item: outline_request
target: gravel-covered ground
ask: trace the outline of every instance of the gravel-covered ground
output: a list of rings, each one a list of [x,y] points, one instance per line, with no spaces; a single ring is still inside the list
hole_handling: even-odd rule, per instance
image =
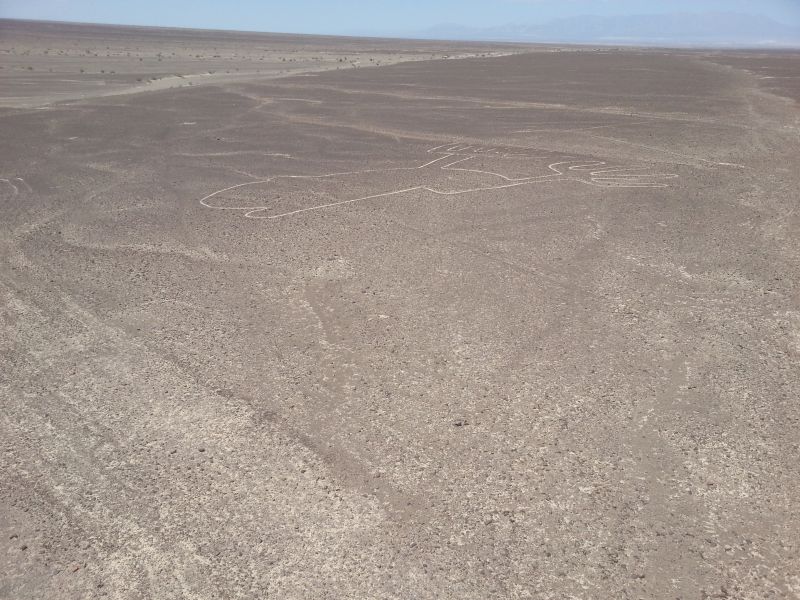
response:
[[[76,72],[73,88],[62,81],[77,29],[4,23],[0,61],[0,306],[0,598],[322,598],[761,599],[800,597],[800,170],[797,55],[528,47],[296,38],[87,27],[74,48],[138,48],[139,56],[93,57],[92,68],[125,76]],[[198,74],[197,85],[158,90],[135,80],[156,73],[169,47],[187,49],[180,75]],[[295,49],[305,57],[295,73],[258,72],[256,47],[278,61]],[[339,54],[368,62],[379,51],[398,65],[336,69]],[[21,63],[17,35],[36,58],[33,72]],[[200,73],[220,70],[225,55],[227,77],[200,80]]]

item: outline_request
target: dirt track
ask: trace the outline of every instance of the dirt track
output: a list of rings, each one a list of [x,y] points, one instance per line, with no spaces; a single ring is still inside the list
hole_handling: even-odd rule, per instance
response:
[[[800,406],[799,114],[793,97],[800,61],[780,55],[532,48],[529,54],[413,62],[274,78],[243,74],[192,87],[48,103],[47,59],[27,101],[0,110],[0,401],[0,598],[655,598],[800,598]],[[512,50],[439,45],[441,55]],[[20,84],[21,63],[8,55],[2,73]],[[409,43],[380,42],[383,53],[410,56]],[[372,53],[377,42],[350,42],[349,51]],[[254,45],[231,39],[247,57]],[[758,79],[772,67],[781,77]]]

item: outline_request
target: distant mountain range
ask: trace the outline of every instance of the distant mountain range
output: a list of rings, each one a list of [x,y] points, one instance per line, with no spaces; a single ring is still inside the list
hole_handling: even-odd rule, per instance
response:
[[[485,28],[465,27],[453,24],[442,24],[417,33],[417,37],[441,39],[534,42],[580,43],[683,46],[699,45],[722,46],[800,46],[800,27],[792,27],[763,16],[726,12],[710,13],[679,13],[610,17],[590,15],[559,19],[537,25],[513,24]]]

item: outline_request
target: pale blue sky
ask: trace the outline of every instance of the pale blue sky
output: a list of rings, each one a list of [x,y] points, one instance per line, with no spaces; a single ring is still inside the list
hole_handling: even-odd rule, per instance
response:
[[[514,23],[537,24],[561,17],[589,14],[605,16],[673,12],[729,11],[767,16],[788,25],[800,26],[800,0],[403,0],[346,0],[336,1],[314,0],[226,0],[137,0],[133,1],[75,0],[0,0],[0,17],[129,24],[308,33],[409,33],[444,23],[480,27]]]

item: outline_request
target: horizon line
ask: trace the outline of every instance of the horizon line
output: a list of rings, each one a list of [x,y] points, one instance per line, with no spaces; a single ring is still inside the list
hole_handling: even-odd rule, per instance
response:
[[[203,27],[192,27],[176,25],[159,25],[132,23],[114,23],[103,21],[74,21],[51,19],[35,19],[0,16],[0,22],[36,23],[57,25],[90,26],[142,29],[211,32],[230,34],[251,34],[264,35],[373,40],[389,40],[429,42],[466,43],[484,45],[563,47],[590,47],[611,48],[616,47],[654,49],[733,50],[781,50],[800,49],[800,41],[768,44],[724,42],[712,43],[689,42],[672,45],[642,40],[628,42],[620,41],[539,41],[487,38],[480,39],[470,38],[459,38],[417,37],[388,33],[380,34],[314,33],[291,31],[276,31]],[[428,28],[439,27],[446,24],[437,24]],[[747,14],[728,11],[732,14]],[[701,13],[680,13],[684,14],[703,14]],[[455,26],[463,27],[457,24],[449,24]]]

